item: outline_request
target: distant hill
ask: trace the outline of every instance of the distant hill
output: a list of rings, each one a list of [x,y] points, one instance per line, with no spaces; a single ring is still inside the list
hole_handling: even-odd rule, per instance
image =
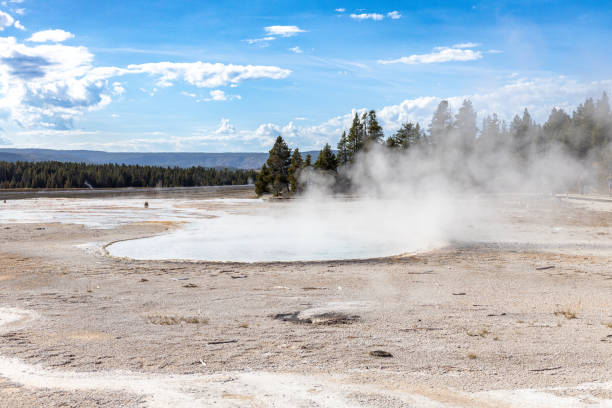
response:
[[[176,153],[172,152],[164,153],[139,153],[117,152],[119,153],[85,150],[65,150],[0,148],[0,161],[14,162],[19,161],[37,162],[41,161],[80,162],[91,164],[102,164],[107,163],[133,165],[147,165],[169,167],[181,167],[185,168],[195,166],[224,168],[257,169],[261,167],[268,157],[268,153]],[[302,152],[302,155],[311,154],[314,162],[318,156],[319,151],[314,152]]]

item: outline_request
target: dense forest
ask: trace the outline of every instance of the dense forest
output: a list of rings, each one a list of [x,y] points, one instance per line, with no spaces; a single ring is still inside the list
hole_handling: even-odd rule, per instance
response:
[[[360,155],[376,149],[398,154],[389,154],[384,157],[390,160],[423,160],[436,161],[437,167],[448,179],[472,186],[482,185],[511,171],[521,174],[525,178],[533,176],[534,163],[550,157],[567,158],[584,164],[584,168],[590,168],[588,177],[595,178],[594,182],[607,187],[606,180],[612,180],[612,113],[608,97],[605,91],[597,101],[589,98],[570,114],[561,109],[553,108],[546,122],[542,125],[536,123],[526,108],[508,124],[495,114],[483,118],[479,129],[476,113],[470,100],[465,100],[454,116],[448,101],[440,101],[426,130],[418,123],[407,122],[385,140],[383,130],[373,110],[354,116],[351,127],[341,135],[335,153],[329,144],[324,147],[315,163],[311,165],[309,157],[303,161],[298,149],[291,151],[280,135],[256,179],[256,191],[258,195],[271,193],[277,196],[293,194],[304,189],[301,174],[315,172],[330,174],[335,178],[334,189],[339,192],[350,188],[350,182],[346,176],[359,160]],[[576,184],[585,184],[586,174],[576,174]]]
[[[224,185],[240,185],[252,183],[257,173],[253,170],[226,169],[195,167],[187,168],[108,164],[96,165],[81,163],[51,162],[0,162],[0,188],[79,188],[150,187],[182,187]]]

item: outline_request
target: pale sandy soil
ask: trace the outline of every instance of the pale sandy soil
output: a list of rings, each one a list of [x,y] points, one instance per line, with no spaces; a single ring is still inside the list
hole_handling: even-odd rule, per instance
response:
[[[130,222],[103,229],[65,223],[0,223],[0,407],[191,407],[195,406],[246,407],[612,407],[612,204],[580,205],[552,198],[521,198],[507,198],[499,207],[505,218],[490,221],[497,228],[481,232],[478,224],[472,237],[426,254],[377,260],[248,264],[195,262],[137,261],[108,257],[99,248],[108,242],[161,233],[181,225],[163,222]],[[250,190],[218,190],[208,197],[251,197]],[[390,352],[392,357],[378,357],[368,354],[376,349]],[[328,313],[345,313],[344,320],[330,322]],[[276,314],[288,314],[287,321],[273,319]]]

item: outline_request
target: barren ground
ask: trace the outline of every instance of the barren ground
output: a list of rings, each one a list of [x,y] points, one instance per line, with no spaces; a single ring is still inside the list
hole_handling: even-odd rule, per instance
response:
[[[99,230],[76,224],[0,223],[0,407],[156,407],[175,406],[315,407],[320,406],[418,407],[612,407],[612,202],[573,202],[551,198],[505,199],[503,227],[514,231],[511,240],[457,243],[433,252],[375,260],[251,264],[128,260],[109,257],[99,247],[107,242],[153,235],[179,226],[163,222],[137,222]],[[252,191],[244,189],[217,189],[209,196],[252,197]],[[392,357],[370,355],[375,350],[387,351]],[[541,239],[520,239],[522,235]]]

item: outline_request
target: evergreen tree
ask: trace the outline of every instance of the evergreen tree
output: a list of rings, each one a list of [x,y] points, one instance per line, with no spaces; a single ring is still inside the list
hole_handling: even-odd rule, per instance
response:
[[[530,151],[533,142],[535,141],[537,129],[533,120],[526,107],[521,118],[516,114],[510,126],[510,132],[513,146],[513,150],[517,157],[522,159],[526,159]]]
[[[376,113],[374,110],[370,110],[365,118],[364,126],[365,130],[365,142],[366,146],[370,146],[372,144],[381,142],[384,136],[382,127],[379,124],[377,120]]]
[[[571,117],[561,109],[553,108],[546,122],[543,127],[543,135],[547,143],[556,142],[565,146],[569,145],[571,134]]]
[[[463,154],[469,154],[473,149],[473,148],[477,133],[477,127],[476,123],[477,115],[473,108],[472,101],[465,99],[455,118],[455,127],[457,131],[457,146]]]
[[[444,100],[439,103],[439,104],[434,114],[433,114],[429,129],[431,143],[435,146],[443,147],[447,142],[448,135],[453,126],[452,117],[448,101]]]
[[[265,163],[264,163],[260,171],[257,175],[255,185],[255,192],[258,197],[266,193],[270,193],[269,185],[270,177],[270,173],[268,168]]]
[[[320,152],[318,157],[314,165],[315,169],[329,171],[337,171],[337,161],[336,157],[332,151],[330,145],[326,144]]]
[[[301,170],[303,166],[303,161],[300,153],[298,148],[296,148],[291,156],[291,160],[289,168],[289,173],[290,193],[296,193],[300,191],[299,180],[299,175]]]
[[[307,154],[304,161],[303,166],[303,168],[311,167],[312,166],[311,162],[312,160],[312,158],[311,154]]]
[[[359,119],[359,116],[355,113],[352,125],[349,132],[347,139],[347,153],[348,161],[353,161],[357,153],[362,149],[364,141],[363,136],[363,129],[364,127],[362,123]]]
[[[272,183],[272,192],[275,196],[279,196],[285,192],[289,192],[289,169],[291,156],[291,152],[282,137],[279,135],[276,140],[274,145],[269,152],[269,156],[266,163],[270,173],[270,179]]]
[[[337,146],[338,151],[337,156],[337,162],[338,166],[341,166],[345,164],[349,161],[348,144],[346,133],[346,131],[343,131],[343,133]]]
[[[420,127],[418,123],[415,124],[411,122],[403,124],[392,136],[387,139],[387,146],[393,148],[398,148],[407,149],[411,147],[415,146],[420,143],[422,136]]]

